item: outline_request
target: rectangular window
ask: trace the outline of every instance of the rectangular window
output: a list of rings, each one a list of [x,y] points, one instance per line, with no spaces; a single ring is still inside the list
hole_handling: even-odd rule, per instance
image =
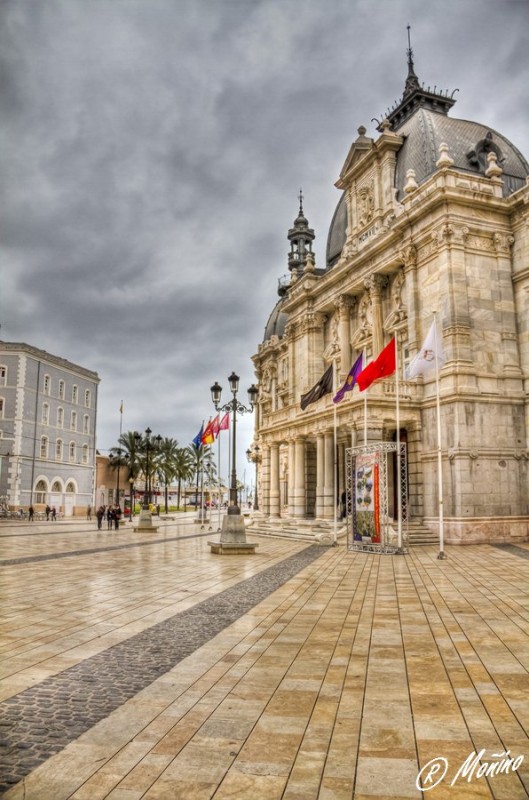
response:
[[[7,367],[3,366],[0,366],[0,386],[5,386],[7,382]]]

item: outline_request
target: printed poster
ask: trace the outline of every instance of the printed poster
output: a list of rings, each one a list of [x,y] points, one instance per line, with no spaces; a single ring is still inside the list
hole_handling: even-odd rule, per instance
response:
[[[379,484],[379,452],[357,456],[353,461],[353,536],[355,541],[366,543],[380,543],[380,507]]]

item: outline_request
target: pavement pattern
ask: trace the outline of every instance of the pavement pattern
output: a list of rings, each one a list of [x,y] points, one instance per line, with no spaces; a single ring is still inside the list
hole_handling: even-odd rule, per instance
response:
[[[291,540],[259,537],[259,555],[213,556],[199,526],[181,519],[163,524],[155,534],[137,534],[128,525],[114,533],[100,532],[89,522],[0,525],[2,596],[0,710],[1,776],[5,800],[189,800],[241,798],[255,800],[365,800],[397,798],[522,800],[529,797],[529,545],[447,547],[447,561],[438,561],[435,547],[415,548],[403,557],[351,552],[344,543],[328,548]]]

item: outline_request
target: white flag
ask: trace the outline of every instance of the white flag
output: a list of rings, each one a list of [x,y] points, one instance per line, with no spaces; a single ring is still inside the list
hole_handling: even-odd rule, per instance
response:
[[[444,356],[442,346],[442,340],[437,331],[434,320],[432,323],[427,335],[419,351],[410,363],[406,372],[406,379],[411,379],[429,372],[435,370],[436,366],[440,369],[444,363]]]

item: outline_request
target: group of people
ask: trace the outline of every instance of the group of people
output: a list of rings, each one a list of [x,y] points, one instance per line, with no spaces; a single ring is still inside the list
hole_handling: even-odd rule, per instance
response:
[[[101,505],[98,509],[96,514],[98,529],[102,529],[104,519],[107,519],[107,529],[109,530],[113,529],[118,530],[122,514],[122,509],[118,506],[106,506]]]

